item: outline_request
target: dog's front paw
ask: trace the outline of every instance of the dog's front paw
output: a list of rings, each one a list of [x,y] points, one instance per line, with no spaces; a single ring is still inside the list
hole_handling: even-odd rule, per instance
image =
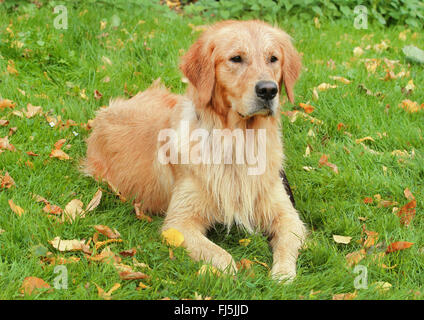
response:
[[[295,264],[287,263],[286,264],[282,263],[277,263],[273,265],[271,272],[271,277],[275,280],[279,281],[280,282],[284,282],[284,284],[289,284],[293,282],[293,281],[296,276],[296,266]]]
[[[213,266],[222,271],[231,275],[235,274],[237,270],[236,264],[234,260],[231,255],[227,252],[223,253],[222,253],[215,256],[214,257],[212,261]]]

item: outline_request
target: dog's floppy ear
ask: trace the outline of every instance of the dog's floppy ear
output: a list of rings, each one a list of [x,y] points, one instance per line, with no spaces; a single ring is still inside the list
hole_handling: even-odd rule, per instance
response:
[[[215,64],[212,57],[213,45],[207,41],[207,37],[203,35],[191,46],[186,54],[182,58],[180,69],[197,91],[198,105],[195,106],[199,107],[205,106],[210,102],[215,83]]]
[[[282,77],[280,80],[280,91],[283,83],[289,100],[292,104],[294,101],[294,93],[293,91],[295,83],[300,74],[301,68],[301,57],[292,44],[290,37],[286,33],[282,32],[279,40],[282,52],[283,52],[282,71]]]

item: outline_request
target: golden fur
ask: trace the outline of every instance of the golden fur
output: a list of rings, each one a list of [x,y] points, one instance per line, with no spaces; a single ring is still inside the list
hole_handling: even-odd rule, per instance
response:
[[[88,146],[85,171],[96,178],[110,182],[127,198],[134,197],[137,202],[141,201],[143,210],[166,214],[163,229],[175,228],[184,235],[184,245],[193,259],[211,262],[216,268],[236,271],[235,263],[230,254],[206,238],[205,233],[214,223],[222,223],[230,227],[234,222],[252,232],[261,230],[272,237],[271,243],[274,253],[273,276],[278,279],[294,278],[296,271],[296,259],[305,235],[305,229],[279,178],[279,171],[283,162],[283,157],[278,96],[273,100],[275,110],[272,115],[265,116],[256,113],[255,83],[262,80],[272,81],[278,84],[279,90],[284,86],[289,100],[294,102],[293,88],[301,67],[300,58],[286,33],[261,21],[225,21],[214,25],[205,31],[182,58],[181,69],[190,82],[185,96],[174,95],[157,84],[128,100],[114,100],[107,109],[99,111],[94,122],[93,132],[87,141]],[[188,121],[191,130],[201,128],[210,132],[214,129],[266,129],[266,168],[262,175],[247,175],[248,166],[244,164],[161,164],[158,160],[158,150],[164,143],[157,140],[161,129],[171,128],[179,132],[181,120]],[[237,54],[243,58],[243,63],[234,63],[229,59]],[[271,55],[279,60],[270,63]],[[253,149],[259,150],[256,141]]]

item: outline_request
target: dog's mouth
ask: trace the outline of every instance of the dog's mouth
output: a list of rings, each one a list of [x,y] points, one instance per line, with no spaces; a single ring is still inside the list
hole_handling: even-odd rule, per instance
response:
[[[251,117],[259,116],[266,117],[273,116],[274,112],[273,111],[270,107],[264,107],[247,114],[243,114],[239,112],[237,112],[240,117],[244,119],[253,118]]]

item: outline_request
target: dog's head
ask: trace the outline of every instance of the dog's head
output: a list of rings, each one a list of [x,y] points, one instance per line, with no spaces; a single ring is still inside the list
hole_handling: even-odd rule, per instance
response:
[[[189,80],[195,91],[197,107],[207,106],[208,104],[221,106],[220,112],[228,112],[233,111],[243,118],[249,118],[257,115],[268,116],[277,114],[279,96],[283,83],[289,100],[293,103],[294,99],[293,89],[301,68],[301,58],[293,46],[290,38],[284,31],[273,27],[261,21],[224,21],[214,25],[204,32],[183,57],[180,67],[184,74]]]

